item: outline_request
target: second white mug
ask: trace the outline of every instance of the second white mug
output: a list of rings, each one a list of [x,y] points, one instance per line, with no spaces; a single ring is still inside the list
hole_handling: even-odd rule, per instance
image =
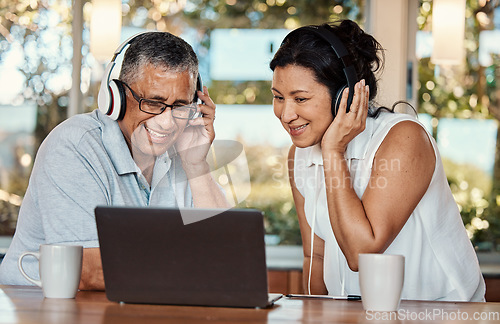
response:
[[[368,311],[397,311],[399,306],[404,282],[404,271],[405,257],[400,255],[373,254],[368,253],[364,254],[359,254],[358,264],[359,276],[359,281],[363,308]]]
[[[39,252],[25,252],[18,258],[18,267],[24,277],[34,284],[42,288],[44,296],[48,298],[74,298],[78,290],[81,274],[82,266],[83,246],[61,245],[56,245],[46,244],[40,245]],[[37,280],[27,275],[22,266],[22,259],[29,255],[33,256],[39,260],[39,268],[40,280]]]

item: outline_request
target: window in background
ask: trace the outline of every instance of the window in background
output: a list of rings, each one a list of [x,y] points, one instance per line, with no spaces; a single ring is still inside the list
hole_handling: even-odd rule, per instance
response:
[[[495,36],[494,30],[498,29],[499,5],[486,1],[466,2],[465,20],[465,40],[464,45],[465,59],[457,65],[435,65],[429,60],[432,53],[432,0],[421,0],[417,22],[419,30],[417,34],[418,82],[418,104],[419,112],[428,114],[430,118],[431,132],[436,139],[441,153],[449,183],[468,233],[477,250],[489,251],[500,250],[500,220],[499,216],[500,196],[498,182],[500,178],[499,139],[497,135],[498,121],[500,117],[496,80],[498,73],[497,46],[491,43]]]
[[[34,152],[34,138],[33,133],[36,123],[36,105],[32,103],[25,103],[19,106],[5,105],[0,105],[0,235],[13,235],[19,210],[26,187]]]

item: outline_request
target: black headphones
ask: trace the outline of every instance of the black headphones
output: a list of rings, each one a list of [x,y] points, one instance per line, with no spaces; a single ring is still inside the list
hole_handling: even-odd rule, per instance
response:
[[[120,81],[115,79],[110,80],[111,72],[115,65],[115,61],[117,57],[127,45],[131,44],[138,36],[149,32],[142,32],[125,40],[116,50],[111,61],[106,68],[101,83],[98,95],[98,106],[100,111],[114,120],[120,120],[124,117],[126,108],[126,94],[124,86]],[[203,89],[201,77],[198,72],[196,90],[194,96],[194,102],[198,101],[197,91],[203,91]]]
[[[332,97],[332,113],[334,117],[336,116],[340,106],[341,98],[343,92],[345,88],[349,88],[349,90],[346,113],[347,111],[348,113],[354,96],[354,86],[359,80],[353,63],[350,55],[342,42],[334,33],[323,26],[305,26],[294,30],[287,35],[283,41],[282,45],[289,36],[299,31],[308,31],[318,36],[327,42],[331,47],[337,56],[342,62],[344,67],[343,70],[347,80],[347,84],[341,87],[337,92],[334,99]]]

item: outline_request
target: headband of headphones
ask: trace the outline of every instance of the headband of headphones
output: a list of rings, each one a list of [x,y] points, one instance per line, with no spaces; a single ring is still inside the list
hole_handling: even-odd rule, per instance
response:
[[[349,90],[346,113],[347,111],[348,113],[354,96],[354,86],[359,81],[357,75],[356,70],[353,64],[352,59],[349,53],[342,42],[334,33],[323,26],[305,26],[294,30],[286,36],[282,43],[283,44],[287,38],[291,35],[300,31],[308,31],[316,35],[327,42],[333,50],[337,57],[342,61],[344,74],[346,75],[347,84],[340,88],[337,92],[335,98],[332,98],[333,103],[332,108],[332,112],[334,117],[336,116],[339,108],[342,94],[345,88],[349,88]]]
[[[98,106],[100,111],[114,120],[119,120],[124,117],[126,108],[126,97],[125,90],[122,84],[114,80],[110,80],[112,71],[116,63],[115,62],[117,57],[123,50],[126,46],[134,42],[135,39],[142,34],[149,33],[148,31],[133,35],[126,40],[116,49],[110,62],[105,69],[98,95]],[[199,73],[197,77],[196,89],[194,97],[194,101],[198,101],[197,91],[203,91],[202,81]]]

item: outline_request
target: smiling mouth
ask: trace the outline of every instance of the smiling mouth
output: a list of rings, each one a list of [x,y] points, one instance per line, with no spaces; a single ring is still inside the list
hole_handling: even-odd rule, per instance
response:
[[[294,137],[299,136],[305,133],[306,131],[306,127],[310,124],[308,123],[298,126],[293,126],[289,125],[289,132],[290,136]]]
[[[309,124],[305,124],[303,125],[298,127],[292,128],[294,127],[290,127],[290,130],[295,131],[296,131],[300,130],[304,128]]]
[[[171,133],[160,133],[153,130],[149,128],[148,128],[146,124],[144,124],[144,127],[149,134],[153,137],[158,138],[164,138],[168,137]]]

